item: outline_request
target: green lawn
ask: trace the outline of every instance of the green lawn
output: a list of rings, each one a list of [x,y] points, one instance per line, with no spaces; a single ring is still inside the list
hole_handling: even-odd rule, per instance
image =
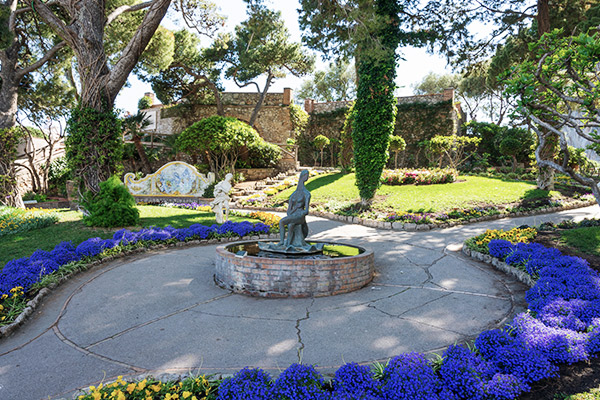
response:
[[[583,228],[579,228],[567,230],[561,232],[561,242],[566,245],[575,248],[584,253],[600,256],[600,227],[585,227]]]
[[[377,210],[414,212],[418,211],[435,212],[459,208],[489,204],[503,204],[517,202],[528,199],[546,198],[550,196],[557,198],[561,196],[559,192],[555,191],[549,192],[536,189],[536,185],[532,182],[512,181],[495,178],[468,176],[461,176],[457,183],[418,186],[412,185],[394,186],[382,185],[377,192],[372,207]],[[359,198],[358,190],[355,184],[355,174],[335,173],[316,177],[308,181],[306,186],[312,195],[311,204],[331,205],[337,202],[357,202]],[[296,187],[292,187],[275,195],[276,201],[285,201]]]
[[[92,237],[111,238],[117,229],[90,228],[85,226],[81,220],[81,213],[67,210],[59,210],[60,222],[45,228],[4,236],[0,241],[0,268],[12,259],[29,256],[37,249],[49,251],[62,241],[72,241],[76,245]],[[131,230],[138,230],[143,227],[152,226],[164,227],[170,225],[176,228],[182,228],[197,223],[205,225],[211,225],[216,223],[213,213],[182,209],[153,206],[138,206],[140,213],[140,225],[127,228]],[[230,216],[231,221],[240,221],[248,219],[234,216]]]

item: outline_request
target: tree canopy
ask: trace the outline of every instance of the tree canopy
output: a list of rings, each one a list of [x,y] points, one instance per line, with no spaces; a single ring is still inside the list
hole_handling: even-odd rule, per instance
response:
[[[235,32],[221,35],[204,53],[208,59],[223,65],[225,77],[231,79],[240,87],[254,86],[261,95],[249,122],[253,126],[269,88],[275,79],[284,77],[289,73],[299,77],[307,74],[314,69],[314,57],[303,49],[300,43],[291,42],[289,33],[279,12],[270,10],[259,1],[248,1],[248,18],[235,28]],[[260,76],[265,76],[265,82],[262,90],[257,81]]]
[[[343,60],[338,60],[335,62],[330,63],[326,70],[320,70],[315,72],[312,77],[302,83],[301,87],[295,96],[301,100],[310,98],[319,101],[337,101],[350,100],[354,98],[356,89],[356,78],[355,69],[353,65]]]
[[[531,47],[536,58],[525,61],[512,69],[506,81],[508,86],[507,93],[512,94],[516,107],[516,112],[537,133],[538,143],[535,153],[538,165],[551,168],[568,175],[581,184],[589,187],[600,205],[600,193],[597,178],[585,175],[575,170],[570,162],[566,130],[568,129],[589,142],[589,147],[598,153],[600,149],[600,135],[596,132],[600,126],[600,110],[597,105],[600,98],[600,87],[597,77],[597,64],[600,57],[600,34],[589,35],[584,33],[571,37],[565,37],[563,30],[556,30],[546,34]],[[555,137],[561,150],[562,160],[558,162],[545,156],[541,153],[549,141],[554,144]]]

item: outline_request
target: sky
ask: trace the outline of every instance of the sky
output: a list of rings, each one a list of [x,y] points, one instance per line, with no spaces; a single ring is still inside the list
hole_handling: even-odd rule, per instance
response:
[[[431,71],[439,74],[452,72],[446,65],[445,59],[439,56],[427,54],[424,49],[410,48],[403,48],[402,51],[405,61],[399,61],[397,71],[396,83],[398,87],[395,95],[402,96],[408,96],[413,94],[412,85],[420,81]],[[131,74],[129,81],[129,86],[122,89],[116,100],[116,107],[124,111],[136,113],[138,100],[147,92],[152,91],[150,85],[140,81]],[[297,0],[273,1],[266,0],[265,3],[269,8],[281,11],[282,15],[293,41],[301,42],[301,34],[298,22],[298,13],[296,9],[300,8]],[[246,5],[243,0],[227,0],[216,2],[221,9],[220,13],[227,17],[226,25],[221,32],[232,32],[235,26],[246,19]],[[298,90],[301,84],[307,77],[297,78],[289,74],[288,77],[275,80],[269,92],[281,92],[287,87]],[[224,80],[224,84],[226,91],[238,92],[243,91],[257,91],[254,87],[239,88],[231,81]],[[169,29],[180,29],[184,26],[169,14],[162,24]],[[322,70],[326,68],[327,63],[322,61],[318,54],[316,68]],[[204,46],[210,43],[205,41]]]

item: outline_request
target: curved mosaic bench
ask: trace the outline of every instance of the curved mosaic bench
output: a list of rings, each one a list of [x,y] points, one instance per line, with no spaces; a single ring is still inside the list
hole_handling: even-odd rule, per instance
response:
[[[207,176],[199,173],[194,166],[180,161],[174,161],[166,164],[159,168],[155,173],[147,175],[143,179],[136,180],[133,173],[126,174],[124,178],[124,184],[137,201],[145,201],[166,198],[170,200],[179,199],[189,200],[202,197],[206,188],[215,181],[215,175],[209,172]]]

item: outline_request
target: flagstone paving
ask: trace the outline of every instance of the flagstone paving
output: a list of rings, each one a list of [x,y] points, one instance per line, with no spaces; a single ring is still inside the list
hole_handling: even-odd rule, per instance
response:
[[[510,228],[524,224],[535,225],[545,221],[600,216],[600,209],[596,206],[547,215],[499,220],[424,232],[389,231],[309,217],[310,238],[348,242],[371,248],[375,253],[376,274],[374,280],[361,290],[342,295],[310,299],[264,299],[235,294],[217,287],[213,280],[215,245],[152,252],[113,261],[76,276],[56,289],[46,298],[33,317],[13,335],[0,341],[0,399],[71,398],[78,389],[120,376],[137,376],[141,374],[184,373],[230,374],[246,366],[257,366],[276,374],[294,362],[316,364],[323,373],[332,373],[345,362],[369,363],[376,360],[384,361],[403,352],[441,352],[448,345],[473,339],[483,330],[501,326],[526,308],[524,285],[486,265],[463,256],[460,249],[464,240],[489,228]]]

